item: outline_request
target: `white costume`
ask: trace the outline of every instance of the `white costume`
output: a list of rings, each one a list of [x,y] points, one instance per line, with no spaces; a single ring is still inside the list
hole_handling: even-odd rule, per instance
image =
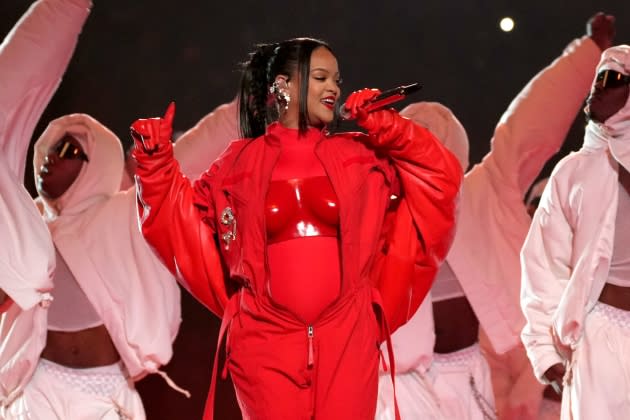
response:
[[[543,195],[522,251],[522,305],[527,322],[521,336],[537,377],[541,379],[547,369],[557,363],[564,363],[567,369],[562,406],[562,419],[626,419],[630,410],[630,364],[627,357],[630,340],[630,313],[604,304],[598,300],[605,283],[609,281],[609,271],[615,262],[615,257],[627,247],[627,238],[615,237],[627,216],[617,221],[618,206],[627,204],[627,194],[618,181],[619,164],[630,170],[630,99],[624,107],[603,124],[588,122],[582,149],[566,157],[556,166]],[[630,45],[609,48],[603,54],[597,70],[612,69],[626,75],[630,74]],[[622,240],[626,246],[616,250],[614,245]]]
[[[49,232],[23,183],[26,155],[35,126],[59,84],[73,53],[82,27],[87,18],[92,3],[88,0],[39,0],[31,6],[0,45],[0,162],[0,239],[0,288],[11,297],[0,316],[0,419],[25,419],[26,408],[22,394],[23,387],[32,375],[46,338],[46,305],[52,285],[51,276],[55,266],[55,256]]]
[[[62,196],[54,200],[44,199],[45,216],[56,248],[80,287],[107,329],[122,361],[122,366],[116,376],[113,366],[104,371],[95,368],[94,377],[122,378],[109,396],[108,404],[99,411],[101,418],[122,413],[134,419],[144,419],[144,413],[132,383],[150,373],[161,373],[158,369],[170,360],[172,353],[172,347],[180,322],[180,292],[175,280],[154,254],[144,240],[137,225],[135,188],[118,193],[123,167],[123,153],[119,139],[105,127],[89,116],[82,114],[72,114],[52,121],[35,145],[34,168],[37,173],[50,149],[67,133],[76,138],[89,158],[89,162],[84,163],[75,181]],[[53,396],[49,387],[63,390],[63,379],[74,374],[86,372],[82,369],[75,370],[46,362],[39,366],[34,379],[24,391],[34,417],[45,419],[90,418],[96,405],[102,405],[101,399],[91,397],[76,387],[70,392]]]
[[[499,354],[520,347],[520,331],[525,322],[519,307],[519,251],[531,222],[523,201],[526,192],[548,159],[558,151],[586,95],[599,54],[599,49],[590,38],[585,37],[571,43],[560,57],[531,80],[512,102],[496,127],[490,153],[465,175],[459,207],[459,217],[454,243],[444,263],[451,269],[461,286],[488,338],[488,348]],[[397,396],[403,418],[449,418],[445,411],[451,403],[441,404],[436,375],[431,364],[434,338],[429,310],[419,310],[409,323],[401,327],[393,336],[397,373]],[[482,398],[469,385],[466,393],[456,401],[463,405],[466,419],[484,418],[484,409],[494,400],[485,378],[488,366],[479,367],[471,355],[469,372],[461,378],[474,377],[476,387]],[[532,406],[536,414],[542,397],[542,386],[536,382],[529,367],[523,362],[523,371],[516,372],[514,382],[524,381],[526,392],[502,396],[501,404]],[[423,117],[428,108],[415,104],[400,112],[435,132],[440,139],[453,131],[444,127],[444,118]],[[379,403],[377,419],[390,419],[393,408]],[[422,402],[432,395],[435,399],[431,405],[418,405],[418,399],[405,400],[404,395],[423,395]],[[390,386],[382,384],[389,379],[382,375],[379,401],[391,401],[386,393]],[[454,150],[463,164],[467,166],[467,148],[460,146]],[[403,390],[405,382],[415,386],[414,390]],[[514,383],[508,383],[507,392],[519,387]],[[428,297],[422,305],[432,305]],[[469,412],[465,407],[475,408]]]

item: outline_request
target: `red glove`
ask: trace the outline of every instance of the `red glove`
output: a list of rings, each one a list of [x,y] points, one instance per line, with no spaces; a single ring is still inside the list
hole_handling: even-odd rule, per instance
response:
[[[358,125],[364,128],[370,132],[378,125],[374,120],[373,116],[378,113],[378,111],[369,113],[365,110],[366,105],[373,99],[381,93],[381,91],[377,89],[362,89],[352,93],[345,102],[344,106],[350,115],[350,119],[355,119]]]
[[[171,102],[162,118],[158,118],[138,119],[130,126],[131,136],[135,140],[137,148],[141,144],[145,152],[150,155],[158,150],[159,144],[170,144],[172,136],[172,127],[175,111],[175,103]]]

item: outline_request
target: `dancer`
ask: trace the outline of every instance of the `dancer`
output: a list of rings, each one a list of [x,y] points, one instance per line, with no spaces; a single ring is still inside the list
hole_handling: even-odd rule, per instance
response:
[[[625,419],[630,409],[628,377],[630,370],[626,355],[629,340],[630,310],[630,257],[627,244],[629,225],[625,216],[630,208],[629,142],[630,136],[630,46],[622,45],[607,49],[601,56],[585,111],[588,118],[583,148],[564,158],[555,168],[544,192],[522,252],[522,305],[527,321],[522,337],[537,378],[562,391],[562,419]]]
[[[604,27],[608,19],[598,14],[589,24],[601,29],[571,43],[560,57],[534,77],[516,97],[497,125],[489,154],[465,175],[455,240],[431,292],[432,309],[426,301],[411,321],[394,334],[393,340],[397,361],[397,389],[402,419],[487,419],[496,417],[494,399],[496,394],[499,414],[502,418],[519,419],[515,413],[529,410],[532,419],[537,417],[543,388],[533,377],[520,344],[519,331],[524,322],[518,303],[519,269],[518,253],[531,221],[523,201],[526,192],[546,162],[560,147],[586,94],[599,54],[598,41],[609,33]],[[400,113],[428,128],[455,153],[464,169],[468,167],[468,138],[462,126],[450,111],[442,105],[424,102],[410,105]],[[392,419],[395,409],[390,402],[392,390],[386,374],[381,372],[378,419]],[[507,358],[490,359],[490,370],[478,343],[479,323],[483,329],[481,344],[490,354],[519,353],[523,364],[509,363]]]
[[[23,183],[27,151],[35,126],[58,86],[72,56],[81,30],[88,16],[92,3],[88,0],[38,0],[32,4],[0,45],[0,171],[0,210],[3,221],[0,225],[0,327],[0,419],[27,419],[29,412],[21,391],[32,375],[46,338],[47,306],[51,301],[52,276],[55,266],[54,250],[49,232]]]
[[[34,167],[37,190],[44,206],[44,217],[51,232],[56,254],[53,300],[48,310],[47,339],[35,374],[24,391],[31,415],[39,419],[145,419],[144,408],[133,383],[150,373],[161,373],[170,385],[177,387],[158,369],[169,361],[180,321],[180,294],[176,281],[153,254],[142,237],[137,225],[134,189],[118,192],[123,171],[123,152],[119,139],[99,122],[84,114],[72,114],[53,120],[35,144]]]

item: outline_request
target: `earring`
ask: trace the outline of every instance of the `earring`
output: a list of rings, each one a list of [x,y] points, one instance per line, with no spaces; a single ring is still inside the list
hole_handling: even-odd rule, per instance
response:
[[[271,94],[275,96],[276,100],[280,106],[283,106],[285,112],[287,111],[291,99],[289,93],[285,90],[287,89],[283,89],[279,86],[279,82],[280,81],[276,80],[269,89]]]

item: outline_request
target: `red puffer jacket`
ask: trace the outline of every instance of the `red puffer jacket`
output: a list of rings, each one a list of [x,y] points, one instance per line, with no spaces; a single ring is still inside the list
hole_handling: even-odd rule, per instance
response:
[[[143,234],[166,264],[189,290],[212,311],[224,319],[222,330],[230,326],[227,348],[227,364],[233,379],[244,418],[268,419],[283,418],[319,418],[373,418],[376,399],[379,344],[389,334],[384,327],[386,320],[396,328],[411,316],[428,291],[438,266],[446,255],[453,236],[456,200],[462,176],[459,162],[427,130],[398,115],[395,111],[387,111],[382,125],[368,136],[357,133],[329,135],[323,133],[315,151],[328,175],[339,200],[342,280],[340,298],[311,325],[305,325],[273,303],[268,294],[264,202],[272,171],[280,150],[278,136],[284,129],[276,123],[269,126],[266,134],[256,139],[235,141],[193,186],[181,175],[169,142],[161,139],[159,147],[149,155],[142,147],[136,148],[139,210]],[[383,296],[385,316],[375,316],[373,304],[380,305]],[[212,399],[208,400],[205,418],[212,418]],[[400,198],[393,206],[392,194]]]

